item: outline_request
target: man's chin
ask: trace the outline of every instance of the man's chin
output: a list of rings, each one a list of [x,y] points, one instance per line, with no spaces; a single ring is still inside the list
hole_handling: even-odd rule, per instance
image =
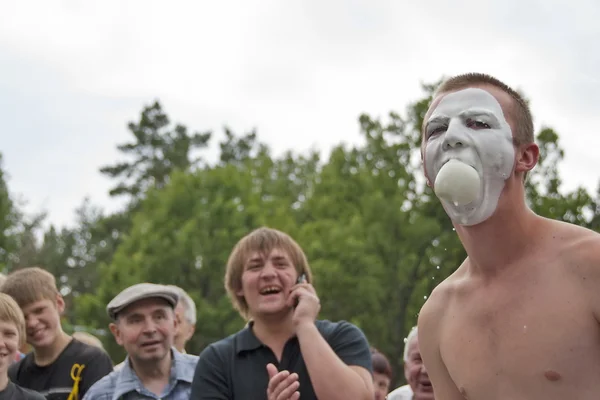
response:
[[[270,319],[275,318],[282,318],[288,315],[288,314],[294,309],[285,305],[277,305],[279,306],[272,305],[268,305],[259,309],[257,314],[264,318]]]
[[[31,347],[38,349],[51,347],[53,343],[52,337],[44,337],[44,338],[37,340],[29,340],[28,343]]]

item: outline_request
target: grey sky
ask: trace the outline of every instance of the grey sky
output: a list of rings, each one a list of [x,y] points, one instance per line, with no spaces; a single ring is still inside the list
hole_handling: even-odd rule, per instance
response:
[[[136,119],[143,106],[158,97],[172,120],[186,124],[191,130],[214,130],[219,136],[225,123],[240,133],[256,126],[260,137],[278,153],[290,148],[302,151],[314,147],[326,151],[339,142],[355,143],[359,141],[357,118],[361,112],[384,116],[390,110],[403,111],[407,103],[419,97],[421,81],[433,81],[444,75],[473,71],[487,72],[525,91],[531,100],[537,127],[545,123],[558,131],[567,154],[562,169],[566,190],[581,185],[595,191],[598,179],[595,156],[600,143],[596,130],[600,123],[600,53],[596,51],[600,38],[600,2],[590,0],[556,1],[522,1],[506,0],[449,2],[440,0],[406,1],[230,1],[210,2],[105,0],[101,2],[80,2],[72,0],[24,0],[3,3],[0,15],[0,104],[3,120],[0,150],[10,176],[9,189],[29,201],[28,210],[47,209],[54,224],[72,223],[74,210],[86,196],[110,211],[120,203],[107,197],[110,182],[98,174],[99,166],[117,161],[116,144],[129,140],[125,122]]]

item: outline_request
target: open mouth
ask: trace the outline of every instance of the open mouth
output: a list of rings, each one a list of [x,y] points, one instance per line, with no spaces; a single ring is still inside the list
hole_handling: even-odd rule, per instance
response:
[[[278,294],[282,291],[280,287],[274,286],[269,286],[260,290],[259,293],[264,296],[266,296]]]
[[[419,381],[419,389],[426,392],[432,391],[433,389],[431,382],[428,380],[422,380],[424,381]]]

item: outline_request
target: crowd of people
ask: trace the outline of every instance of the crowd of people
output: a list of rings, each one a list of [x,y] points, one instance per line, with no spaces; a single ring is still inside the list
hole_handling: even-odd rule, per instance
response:
[[[208,346],[198,355],[186,353],[186,344],[194,333],[196,322],[196,307],[192,298],[181,288],[171,285],[140,283],[126,288],[107,304],[106,311],[111,320],[109,328],[115,340],[128,353],[124,360],[111,360],[97,337],[85,332],[65,333],[60,321],[66,303],[56,287],[56,278],[41,267],[21,268],[3,277],[0,286],[0,332],[5,350],[0,367],[0,375],[5,377],[7,398],[46,399],[229,399],[263,398],[276,399],[321,398],[335,398],[342,393],[346,398],[383,399],[388,395],[392,374],[387,358],[371,347],[361,329],[345,321],[335,322],[317,319],[320,308],[319,298],[311,283],[312,273],[303,250],[289,235],[275,229],[259,228],[246,236],[235,247],[228,261],[225,277],[226,288],[234,306],[249,323],[238,333]],[[433,393],[419,354],[416,326],[408,336],[405,353],[405,373],[409,384],[389,394],[388,399],[412,398],[411,393]],[[26,340],[31,351],[26,354],[19,352]]]
[[[208,345],[199,355],[186,353],[185,345],[195,332],[196,312],[194,302],[181,288],[155,283],[140,283],[124,289],[105,306],[114,340],[126,350],[126,358],[114,364],[97,340],[83,333],[65,334],[59,321],[66,305],[51,274],[38,266],[12,271],[0,286],[0,398],[85,400],[172,399],[222,400],[244,399],[293,400],[303,399],[404,400],[598,399],[600,395],[600,268],[600,236],[594,232],[537,216],[527,206],[524,193],[525,176],[538,162],[539,150],[533,139],[533,124],[528,105],[512,88],[486,74],[465,74],[448,79],[438,89],[424,119],[421,151],[427,184],[434,189],[469,255],[453,274],[434,289],[419,314],[418,326],[413,327],[406,338],[403,363],[406,386],[390,387],[394,377],[388,358],[371,345],[361,330],[350,322],[319,320],[320,302],[306,255],[296,241],[284,232],[264,227],[252,231],[235,244],[227,263],[223,281],[232,305],[248,323],[239,332]],[[28,355],[18,352],[24,340],[32,347]]]

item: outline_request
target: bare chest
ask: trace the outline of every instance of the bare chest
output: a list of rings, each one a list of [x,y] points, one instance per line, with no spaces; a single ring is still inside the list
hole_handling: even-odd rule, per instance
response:
[[[595,377],[600,376],[600,338],[598,325],[583,297],[575,287],[553,277],[543,277],[526,282],[513,282],[462,293],[454,297],[445,316],[441,344],[442,357],[454,382],[467,399],[542,399],[567,398],[575,393],[579,393],[581,399],[589,398],[581,395],[582,388],[595,386],[596,394],[600,389]]]

